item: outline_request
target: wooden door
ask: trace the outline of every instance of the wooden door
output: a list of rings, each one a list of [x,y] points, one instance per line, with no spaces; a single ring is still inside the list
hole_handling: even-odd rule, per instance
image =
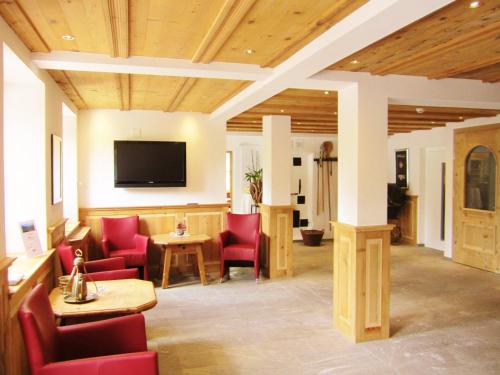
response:
[[[455,158],[454,163],[454,191],[453,258],[456,262],[494,272],[500,273],[500,254],[499,250],[500,234],[500,180],[499,176],[500,152],[500,124],[455,130],[454,139]]]

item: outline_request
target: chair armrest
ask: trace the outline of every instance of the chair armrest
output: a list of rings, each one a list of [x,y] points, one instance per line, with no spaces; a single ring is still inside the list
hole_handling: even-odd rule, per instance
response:
[[[109,258],[91,261],[85,262],[85,267],[88,273],[100,272],[105,271],[125,269],[125,258],[121,257],[112,257],[114,258]]]
[[[90,273],[84,275],[86,281],[91,281],[89,280],[98,281],[112,280],[125,279],[139,279],[139,270],[136,268],[131,268],[127,269],[124,269],[105,271]]]
[[[109,251],[110,251],[109,247],[109,243],[108,239],[104,236],[103,235],[102,242],[102,249],[103,257],[105,258],[109,258]]]
[[[139,352],[99,357],[56,362],[43,366],[39,374],[44,375],[60,375],[75,374],[98,375],[113,375],[117,374],[124,375],[142,374],[153,375],[158,375],[158,367],[157,352],[148,351]]]
[[[59,338],[64,359],[74,359],[99,356],[143,351],[147,350],[145,327],[145,321],[142,314],[135,314],[133,315],[108,319],[94,322],[58,327]]]
[[[221,245],[221,247],[224,247],[228,245],[229,243],[230,235],[230,231],[226,230],[224,231],[219,233],[219,242]]]
[[[149,238],[148,236],[140,235],[141,234],[136,234],[134,238],[135,239],[136,249],[141,252],[146,253],[147,253]]]

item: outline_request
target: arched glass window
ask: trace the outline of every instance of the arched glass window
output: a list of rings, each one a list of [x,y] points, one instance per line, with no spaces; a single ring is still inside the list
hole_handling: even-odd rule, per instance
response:
[[[465,198],[465,208],[495,211],[496,181],[496,161],[494,155],[487,147],[481,146],[476,146],[469,154],[466,160]]]

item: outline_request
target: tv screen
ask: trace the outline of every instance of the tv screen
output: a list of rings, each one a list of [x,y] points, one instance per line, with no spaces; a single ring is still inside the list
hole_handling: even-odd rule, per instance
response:
[[[114,175],[115,187],[186,187],[186,142],[144,141],[114,141]]]

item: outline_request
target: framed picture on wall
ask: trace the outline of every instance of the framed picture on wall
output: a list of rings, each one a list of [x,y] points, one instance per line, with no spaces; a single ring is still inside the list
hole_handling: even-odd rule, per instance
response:
[[[62,140],[59,136],[52,134],[51,144],[52,152],[52,205],[62,202]]]
[[[408,161],[408,149],[402,149],[400,150],[396,150],[395,153],[396,169],[395,167],[396,175],[396,185],[402,188],[409,188]]]

